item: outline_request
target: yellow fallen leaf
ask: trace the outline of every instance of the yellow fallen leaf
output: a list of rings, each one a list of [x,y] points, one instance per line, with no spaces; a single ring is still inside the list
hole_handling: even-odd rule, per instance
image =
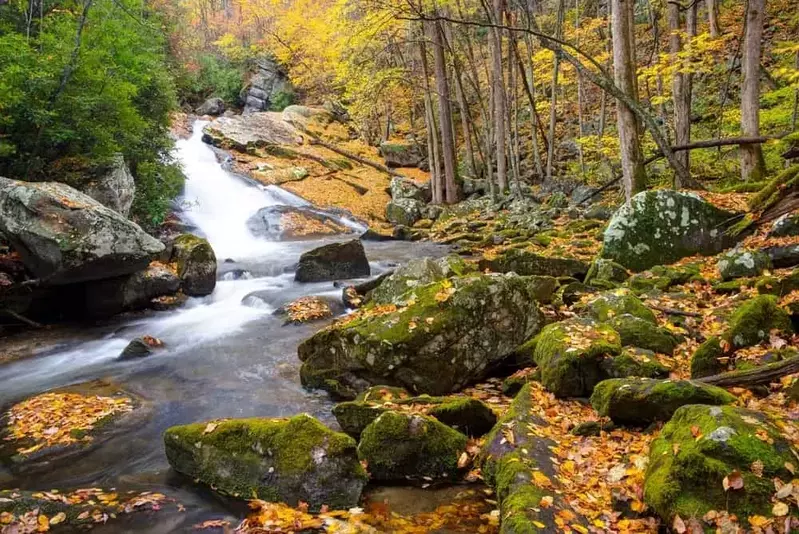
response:
[[[66,515],[64,512],[60,512],[54,516],[49,520],[49,524],[52,525],[56,525],[62,522],[66,519]]]
[[[539,503],[542,508],[547,508],[551,507],[554,503],[554,499],[553,496],[548,496],[541,497],[540,503]]]
[[[539,521],[534,521],[536,520],[532,521],[533,525],[537,527],[538,528],[542,529],[546,528],[546,525],[543,523]]]
[[[546,475],[539,471],[533,471],[532,475],[533,477],[533,482],[536,486],[543,487],[548,487],[552,486],[552,482]]]
[[[37,527],[37,532],[45,532],[49,531],[49,519],[46,515],[42,514],[38,516],[37,521],[38,526]]]
[[[782,517],[787,515],[789,511],[789,507],[786,503],[782,502],[778,502],[774,504],[772,511],[773,515],[778,517]]]
[[[207,424],[203,432],[203,434],[207,434],[212,432],[217,428],[219,424],[218,422],[214,422],[212,421]]]

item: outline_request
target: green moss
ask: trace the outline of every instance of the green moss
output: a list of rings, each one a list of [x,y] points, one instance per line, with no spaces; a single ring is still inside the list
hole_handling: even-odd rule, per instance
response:
[[[592,286],[594,281],[606,283],[624,283],[630,276],[627,270],[621,265],[611,260],[597,258],[591,265],[585,279],[585,283]]]
[[[610,326],[585,319],[571,319],[566,321],[549,325],[542,330],[537,339],[533,356],[541,371],[541,383],[558,397],[577,397],[590,395],[595,384],[604,379],[603,360],[607,357],[621,354],[621,344],[619,336]]]
[[[752,287],[755,283],[755,279],[740,278],[740,279],[715,283],[712,287],[713,291],[718,294],[735,294],[740,293],[742,289]]]
[[[684,284],[694,280],[701,279],[701,264],[697,263],[692,263],[680,266],[657,266],[653,267],[647,271],[633,275],[628,281],[628,285],[634,292],[639,294],[657,289],[661,291],[665,291],[675,286]]]
[[[618,332],[623,346],[632,346],[653,351],[661,354],[673,355],[675,349],[678,344],[678,340],[671,332],[648,321],[629,314],[624,314],[613,318],[609,324]]]
[[[784,334],[789,334],[793,332],[793,328],[790,318],[786,312],[779,307],[777,298],[770,295],[760,295],[744,303],[734,312],[729,321],[729,327],[723,336],[731,345],[737,348],[741,348],[755,345],[767,339],[772,329]]]
[[[433,418],[420,415],[388,411],[381,415],[363,431],[358,450],[359,458],[368,462],[369,470],[374,480],[390,481],[458,479],[461,472],[457,465],[460,454],[465,450],[469,438]]]
[[[522,276],[531,275],[538,275],[559,277],[560,276],[573,276],[582,279],[588,271],[588,265],[579,260],[566,258],[546,257],[525,249],[512,249],[504,251],[496,257],[491,259],[483,258],[479,263],[479,269],[482,271],[486,270],[503,273],[514,272]]]
[[[668,523],[677,514],[684,518],[700,517],[710,510],[726,510],[741,517],[756,515],[770,516],[773,504],[771,500],[774,490],[772,479],[776,476],[785,481],[793,478],[785,467],[786,462],[795,462],[789,445],[762,413],[726,406],[689,405],[678,409],[650,448],[650,461],[646,475],[644,491],[645,501]],[[724,492],[722,480],[735,470],[740,471],[744,484],[744,489]],[[756,460],[763,463],[763,476],[759,477],[752,473],[751,466]],[[774,444],[760,439],[756,432],[763,432]]]
[[[664,378],[669,376],[670,369],[662,364],[654,358],[654,353],[647,354],[646,350],[628,348],[619,356],[605,361],[604,368],[608,377],[613,378],[638,377],[653,378]]]
[[[643,302],[634,295],[627,289],[618,289],[605,292],[589,301],[586,307],[590,315],[594,318],[600,321],[606,321],[624,314],[628,314],[649,322],[653,324],[657,324],[656,318],[653,312],[643,304]]]
[[[691,362],[691,378],[700,378],[717,374],[724,370],[724,364],[718,359],[724,356],[724,352],[721,346],[721,339],[714,336],[703,343],[696,351],[692,357]]]
[[[781,278],[770,276],[760,278],[754,285],[760,294],[769,294],[781,297],[785,296],[794,291],[799,289],[799,268],[792,271],[789,275]]]
[[[656,421],[668,421],[677,409],[684,405],[693,404],[721,405],[734,403],[737,398],[720,388],[689,381],[657,380],[645,378],[607,379],[596,386],[591,397],[591,404],[600,415],[610,417],[616,424],[628,424],[644,426]]]
[[[377,403],[400,399],[409,398],[411,395],[404,388],[381,385],[377,386],[373,386],[358,395],[356,400],[364,402],[368,402]]]

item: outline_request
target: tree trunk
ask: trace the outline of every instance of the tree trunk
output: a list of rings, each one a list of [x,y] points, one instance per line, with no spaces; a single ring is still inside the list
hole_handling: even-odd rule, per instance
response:
[[[765,10],[765,0],[749,0],[746,17],[746,30],[742,58],[742,69],[743,79],[741,91],[741,119],[742,135],[746,137],[757,137],[759,133],[759,91],[761,48]],[[741,173],[743,181],[760,181],[765,175],[765,163],[760,145],[745,145],[740,150]]]
[[[581,139],[585,134],[583,110],[583,76],[578,72],[577,75],[577,99],[578,121],[578,134]],[[578,47],[579,46],[580,18],[580,4],[579,0],[575,0],[575,30]],[[586,172],[583,149],[579,141],[577,145],[579,162],[581,175],[584,177]]]
[[[547,164],[546,181],[549,182],[552,178],[554,163],[555,143],[556,111],[558,84],[560,61],[560,54],[555,52],[552,75],[548,140],[549,145],[547,157]],[[558,0],[557,14],[557,18],[555,30],[555,37],[560,39],[562,35],[564,12],[564,0]]]
[[[495,27],[491,30],[493,35],[492,58],[492,69],[494,112],[494,129],[497,158],[497,183],[500,195],[505,193],[507,189],[507,168],[505,134],[506,106],[504,90],[504,84],[502,60],[502,32],[500,28]],[[497,25],[502,25],[502,0],[493,0],[493,16]]]
[[[690,92],[687,81],[687,75],[681,72],[682,68],[679,64],[679,55],[683,48],[680,10],[680,6],[675,2],[668,2],[667,7],[667,19],[670,33],[669,40],[669,51],[671,55],[671,60],[676,69],[673,76],[672,89],[674,112],[675,145],[687,145],[690,141]],[[684,151],[676,155],[684,167],[689,168],[689,151]],[[675,175],[673,184],[676,189],[683,187],[679,176]]]
[[[428,162],[431,174],[431,181],[432,203],[439,204],[443,202],[442,187],[442,183],[440,173],[440,163],[438,149],[438,129],[429,81],[429,68],[424,37],[426,32],[423,31],[419,38],[419,49],[423,70],[425,110],[428,135]],[[423,23],[424,26],[429,23]]]
[[[450,99],[450,92],[443,43],[443,30],[440,21],[434,23],[429,26],[434,48],[434,65],[439,107],[439,114],[442,145],[442,159],[444,167],[445,181],[445,199],[447,204],[455,204],[460,197],[456,180],[457,168],[455,157],[454,129]]]
[[[740,371],[734,371],[706,377],[696,380],[700,382],[713,385],[720,387],[744,387],[770,383],[777,381],[782,377],[799,372],[799,357],[794,357],[775,363],[768,364],[753,369]]]
[[[716,0],[706,0],[706,5],[709,27],[709,33],[712,38],[716,38],[720,36],[720,31],[718,21],[718,8]]]
[[[634,45],[631,41],[632,31],[631,27],[633,23],[630,6],[633,0],[612,0],[613,18],[613,49],[615,85],[626,95],[637,101],[636,80],[636,66],[633,53]],[[645,189],[646,185],[645,171],[641,159],[638,121],[633,110],[621,100],[617,98],[617,126],[619,135],[623,178],[627,202],[631,199],[633,195]]]

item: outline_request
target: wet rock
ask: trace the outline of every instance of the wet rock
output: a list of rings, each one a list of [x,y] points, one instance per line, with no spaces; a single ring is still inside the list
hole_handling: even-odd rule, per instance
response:
[[[183,234],[175,239],[173,243],[173,249],[171,261],[177,265],[177,274],[181,281],[181,287],[184,293],[189,296],[205,296],[210,294],[214,291],[216,284],[217,262],[215,254],[208,241],[192,234]]]
[[[200,116],[210,115],[215,116],[221,115],[225,112],[226,108],[224,100],[218,97],[213,97],[208,99],[196,109],[196,114]]]
[[[400,198],[390,201],[386,206],[386,219],[393,224],[411,227],[422,218],[422,211],[423,205],[420,201],[409,198]]]
[[[480,260],[479,267],[481,271],[487,269],[491,271],[504,273],[513,272],[522,276],[533,275],[539,275],[559,277],[566,276],[583,279],[588,272],[589,266],[580,260],[564,258],[545,257],[526,250],[518,249],[510,249],[492,259],[484,258]]]
[[[363,277],[370,275],[371,271],[361,240],[353,240],[345,243],[335,243],[323,246],[304,253],[300,258],[298,267],[294,279],[299,282],[320,282]]]
[[[618,333],[623,346],[632,346],[672,356],[679,343],[678,339],[667,329],[659,327],[651,322],[626,313],[612,318],[609,323]]]
[[[469,436],[478,437],[488,432],[496,422],[496,416],[487,405],[476,399],[464,396],[434,397],[425,395],[413,397],[399,388],[375,386],[358,396],[360,400],[338,403],[332,411],[343,431],[357,439],[368,425],[386,411],[402,411],[431,416],[443,423]],[[394,393],[397,389],[405,393],[395,397]]]
[[[145,336],[133,339],[120,354],[118,358],[120,360],[132,360],[147,357],[154,353],[159,348],[163,346],[163,343],[159,340],[150,336]]]
[[[93,317],[108,317],[126,311],[148,308],[154,298],[175,294],[181,288],[181,279],[168,266],[155,263],[143,270],[128,276],[99,281],[87,284],[85,293],[86,307],[87,314]]]
[[[0,231],[19,254],[27,269],[35,276],[53,285],[68,284],[128,275],[146,268],[152,258],[164,250],[164,244],[147,234],[137,225],[88,196],[64,184],[52,182],[38,183],[20,182],[0,177]]]
[[[791,452],[791,445],[763,413],[727,406],[688,405],[679,409],[651,445],[649,465],[645,476],[644,500],[670,525],[676,515],[686,518],[701,517],[710,510],[725,510],[742,518],[758,515],[772,517],[775,477],[787,482],[794,477],[785,465],[795,465],[796,460]],[[734,471],[740,474],[743,488],[725,491],[724,478],[733,476]],[[762,462],[763,470],[760,477],[752,471],[752,464],[757,461]]]
[[[685,380],[657,380],[646,378],[625,378],[606,380],[597,384],[591,397],[591,404],[600,415],[610,417],[614,423],[623,425],[644,426],[657,421],[668,421],[679,407],[691,404],[721,405],[734,403],[737,398],[722,388]]]
[[[347,233],[349,229],[340,222],[337,218],[316,209],[304,207],[284,206],[270,206],[258,210],[247,222],[248,229],[255,236],[275,241],[280,241],[318,238],[325,236]]]
[[[715,207],[694,194],[667,190],[641,192],[616,212],[604,234],[604,245],[601,253],[602,257],[611,259],[633,271],[642,271],[657,265],[674,263],[681,258],[697,254],[715,255],[731,244],[724,234],[724,225],[735,215]]]
[[[441,259],[425,258],[413,259],[395,270],[392,274],[383,280],[378,287],[374,288],[369,295],[369,300],[381,304],[386,304],[396,301],[409,291],[420,286],[443,280],[452,276],[461,276],[475,271],[474,266],[467,264],[462,258],[453,255]]]
[[[380,145],[380,154],[384,159],[386,166],[391,168],[406,167],[417,167],[423,163],[426,159],[426,149],[416,142],[385,142]]]
[[[116,154],[109,165],[99,170],[95,176],[81,187],[81,191],[111,209],[126,217],[128,216],[135,196],[136,188],[134,178],[124,160],[122,154]]]
[[[448,394],[484,377],[526,340],[532,337],[541,327],[543,319],[535,297],[540,281],[512,275],[473,275],[460,278],[453,278],[418,287],[406,294],[411,305],[387,312],[370,303],[345,323],[338,323],[318,333],[301,344],[298,352],[302,361],[301,378],[304,386],[339,391],[342,384],[356,391],[362,391],[370,385],[383,384],[398,385],[415,392],[436,395]]]
[[[604,360],[619,355],[621,351],[621,344],[619,336],[610,326],[588,319],[571,319],[546,326],[536,338],[532,354],[533,359],[541,370],[541,383],[558,398],[590,396],[595,385],[607,377],[602,365]]]
[[[758,276],[766,270],[771,268],[771,260],[767,254],[759,251],[741,250],[733,250],[722,255],[718,261],[717,266],[723,280],[727,281],[739,278]]]
[[[402,482],[411,481],[426,482],[448,480],[457,480],[463,472],[458,466],[459,457],[465,451],[468,439],[465,435],[445,425],[433,418],[422,415],[388,411],[382,414],[363,431],[358,448],[358,457],[368,463],[370,474],[373,480]]]
[[[324,504],[333,509],[345,509],[357,505],[362,490],[367,480],[367,474],[358,461],[355,441],[345,434],[332,431],[306,413],[287,419],[270,419],[260,418],[221,420],[171,427],[163,434],[167,458],[172,468],[221,492],[243,499],[257,498],[296,506],[300,501],[308,503],[310,509],[317,512]]]

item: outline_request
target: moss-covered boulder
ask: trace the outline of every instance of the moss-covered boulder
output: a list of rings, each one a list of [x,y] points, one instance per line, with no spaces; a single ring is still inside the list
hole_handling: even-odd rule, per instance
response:
[[[621,343],[618,333],[608,325],[588,319],[571,319],[546,326],[537,337],[532,357],[541,370],[541,383],[558,397],[581,397],[590,395],[595,385],[605,378],[603,367],[603,360],[621,354]]]
[[[386,219],[393,224],[410,227],[414,225],[418,220],[422,219],[422,211],[424,204],[417,200],[410,198],[399,198],[389,202],[386,206]]]
[[[299,282],[320,282],[356,278],[369,276],[371,272],[370,266],[362,243],[357,239],[342,243],[334,243],[322,246],[302,254],[295,275],[295,280]]]
[[[614,358],[605,360],[602,365],[607,378],[643,377],[646,378],[667,378],[672,370],[658,361],[653,351],[634,347],[627,347],[623,349],[622,354]]]
[[[184,234],[179,236],[174,240],[171,261],[177,265],[177,273],[182,282],[181,286],[184,293],[190,296],[203,296],[211,294],[216,286],[217,260],[214,252],[208,241],[192,234]]]
[[[167,458],[173,469],[229,495],[245,499],[256,498],[295,505],[301,501],[308,503],[311,509],[318,510],[323,504],[333,508],[348,508],[357,504],[367,476],[356,455],[356,443],[351,437],[331,430],[309,415],[303,414],[287,419],[239,419],[206,422],[168,428],[164,435],[164,440]]]
[[[342,385],[359,393],[371,385],[384,384],[400,386],[419,394],[444,395],[458,390],[484,377],[519,346],[538,332],[545,321],[536,301],[537,280],[512,275],[473,275],[453,278],[418,287],[406,294],[406,307],[368,305],[346,319],[323,330],[301,344],[297,350],[302,361],[301,378],[305,387],[341,390]]]
[[[396,300],[409,291],[417,287],[443,280],[452,276],[460,276],[474,271],[475,267],[467,263],[459,256],[453,255],[444,258],[436,259],[426,257],[412,260],[398,268],[377,287],[369,293],[369,300],[381,304],[388,304]]]
[[[694,353],[691,360],[691,378],[697,379],[718,374],[724,371],[726,366],[722,359],[725,353],[721,345],[721,338],[714,336],[704,342]]]
[[[633,271],[643,271],[657,265],[673,263],[682,258],[698,254],[709,255],[717,254],[729,245],[724,233],[724,225],[735,215],[718,208],[702,199],[697,194],[668,190],[658,190],[639,193],[615,213],[604,233],[604,241],[601,256],[615,261]]]
[[[615,317],[610,320],[610,325],[618,332],[623,346],[631,346],[649,350],[662,354],[673,355],[675,349],[679,342],[676,336],[669,331],[641,318],[626,313]]]
[[[590,316],[599,321],[606,321],[627,314],[657,325],[655,314],[648,307],[628,289],[621,288],[604,292],[590,299],[583,308],[587,311]]]
[[[780,306],[777,298],[770,295],[759,295],[743,304],[734,312],[729,321],[729,326],[723,337],[735,348],[742,348],[752,346],[768,339],[771,331],[776,331],[781,334],[791,334],[794,330],[789,316]]]
[[[379,148],[380,154],[384,159],[387,167],[417,167],[425,160],[426,156],[423,152],[426,152],[425,147],[415,141],[403,142],[392,141],[382,143]],[[395,178],[395,180],[403,180],[400,178]],[[394,188],[392,182],[392,193]]]
[[[791,445],[763,413],[727,406],[688,405],[678,409],[650,448],[650,460],[645,479],[644,500],[670,525],[677,514],[683,519],[700,518],[709,511],[727,511],[741,518],[757,515],[772,517],[775,477],[787,482],[795,477],[785,465],[797,465]],[[725,490],[724,478],[741,478],[742,488]],[[755,473],[751,466],[757,461],[762,466],[762,472]]]
[[[787,275],[782,277],[768,276],[762,277],[755,282],[754,286],[760,294],[769,294],[781,297],[785,296],[794,291],[799,290],[799,267]]]
[[[717,387],[686,380],[657,380],[646,378],[608,379],[597,384],[591,397],[591,404],[600,415],[610,417],[614,423],[627,425],[644,426],[656,421],[668,421],[678,408],[690,404],[722,405],[735,403],[736,398],[725,390]]]
[[[605,288],[608,285],[617,285],[623,283],[631,276],[625,267],[609,259],[597,258],[591,265],[585,279],[585,283],[589,285],[596,285],[601,288]]]
[[[488,270],[494,272],[504,273],[513,272],[520,275],[535,275],[561,277],[567,276],[583,280],[588,271],[589,267],[585,262],[575,259],[550,257],[542,256],[526,249],[511,248],[492,258],[484,258],[478,263],[481,271]]]
[[[416,397],[386,398],[376,399],[373,394],[367,396],[373,400],[359,400],[340,403],[333,408],[333,413],[343,431],[357,439],[368,425],[386,411],[401,411],[432,416],[441,422],[469,436],[478,437],[488,432],[496,422],[496,416],[486,404],[474,398],[463,396],[435,397],[424,395]],[[367,391],[386,388],[374,387]]]
[[[690,264],[675,266],[666,266],[658,265],[646,271],[635,274],[629,278],[627,284],[630,289],[639,294],[655,290],[665,291],[675,286],[684,284],[694,280],[701,280],[701,263],[688,263]]]
[[[726,253],[721,256],[717,263],[718,270],[723,280],[727,281],[739,278],[758,276],[771,267],[771,260],[767,253],[755,250],[734,250]]]
[[[465,435],[443,424],[432,417],[417,414],[389,411],[382,414],[363,431],[358,448],[358,457],[367,463],[372,480],[401,482],[408,481],[426,481],[457,480],[461,474],[461,470],[458,466],[460,455],[465,451],[468,439]]]

